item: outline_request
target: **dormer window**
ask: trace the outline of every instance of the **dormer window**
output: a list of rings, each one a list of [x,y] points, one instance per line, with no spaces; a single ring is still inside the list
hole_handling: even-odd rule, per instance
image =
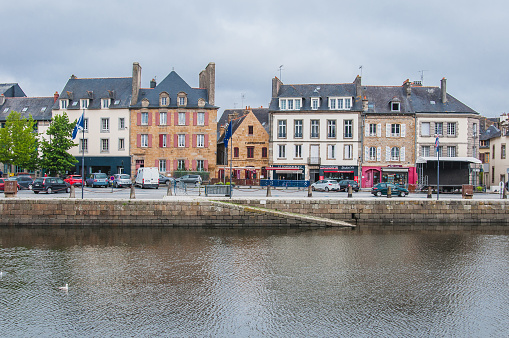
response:
[[[328,108],[332,110],[336,110],[351,109],[352,103],[352,98],[348,97],[329,97],[328,100]]]
[[[300,98],[280,98],[279,101],[279,106],[280,110],[300,110],[302,105],[302,99]]]
[[[68,100],[66,99],[61,99],[60,102],[60,109],[67,109],[68,104]]]
[[[178,106],[187,106],[187,94],[183,92],[179,92],[181,93],[178,93],[178,97],[177,100]]]
[[[110,102],[110,99],[103,99],[101,100],[102,106],[102,108],[109,108],[111,100]]]
[[[160,94],[160,106],[168,106],[170,101],[168,93],[164,92]]]
[[[390,107],[392,112],[399,112],[400,110],[400,100],[396,97],[394,97],[390,102]]]
[[[80,99],[80,108],[83,109],[87,109],[89,105],[89,99]]]
[[[168,105],[168,98],[166,97],[161,97],[161,105],[163,106]]]
[[[320,99],[318,98],[311,98],[311,106],[312,110],[317,110],[319,108],[320,104]]]

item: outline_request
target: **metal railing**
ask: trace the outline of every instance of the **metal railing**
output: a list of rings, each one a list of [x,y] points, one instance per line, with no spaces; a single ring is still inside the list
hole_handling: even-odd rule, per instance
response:
[[[304,188],[309,186],[310,182],[309,180],[260,180],[260,186],[266,186],[270,185],[272,187],[295,187]]]

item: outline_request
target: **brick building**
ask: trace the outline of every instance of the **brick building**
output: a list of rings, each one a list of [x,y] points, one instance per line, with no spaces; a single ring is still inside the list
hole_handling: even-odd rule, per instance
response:
[[[215,63],[209,63],[199,76],[199,88],[191,88],[174,70],[158,84],[153,79],[150,83],[150,88],[141,88],[141,68],[138,63],[133,63],[133,78],[131,106],[130,139],[132,174],[140,167],[158,167],[160,172],[164,174],[173,174],[177,171],[215,172],[216,160],[217,108],[214,104],[215,90]]]
[[[239,184],[259,184],[259,179],[267,178],[267,169],[269,162],[268,154],[269,144],[269,133],[268,112],[267,108],[259,107],[261,108],[253,108],[226,110],[223,113],[218,123],[218,129],[217,162],[218,164],[216,177],[221,180],[225,178],[229,179],[230,165],[230,159],[232,158],[232,179]],[[225,152],[224,143],[224,139],[225,127],[230,120],[232,123],[232,137],[230,140],[228,152]],[[233,148],[233,159],[230,155]]]

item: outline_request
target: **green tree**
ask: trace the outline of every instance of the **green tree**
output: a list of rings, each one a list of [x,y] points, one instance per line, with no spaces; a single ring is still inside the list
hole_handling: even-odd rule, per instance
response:
[[[36,170],[38,163],[38,152],[39,138],[35,129],[36,123],[30,115],[28,119],[24,117],[19,113],[14,111],[9,114],[6,121],[5,127],[0,129],[0,162],[21,167],[28,170]]]
[[[71,138],[71,134],[76,122],[69,122],[69,118],[65,112],[63,114],[54,116],[50,125],[46,133],[49,140],[43,139],[41,141],[41,147],[42,153],[41,164],[42,168],[47,169],[51,175],[61,175],[74,166],[77,162],[76,158],[67,151],[76,145]]]

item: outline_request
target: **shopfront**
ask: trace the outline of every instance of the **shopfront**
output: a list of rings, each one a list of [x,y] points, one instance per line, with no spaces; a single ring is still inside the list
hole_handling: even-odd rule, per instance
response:
[[[305,180],[305,165],[274,165],[265,169],[269,172],[269,178],[276,180]]]
[[[358,183],[358,166],[320,166],[320,179],[334,179],[339,181],[342,180],[354,180]]]
[[[362,188],[370,188],[379,183],[390,183],[402,185],[415,184],[417,177],[416,171],[415,167],[394,167],[389,166],[387,167],[362,167]]]

